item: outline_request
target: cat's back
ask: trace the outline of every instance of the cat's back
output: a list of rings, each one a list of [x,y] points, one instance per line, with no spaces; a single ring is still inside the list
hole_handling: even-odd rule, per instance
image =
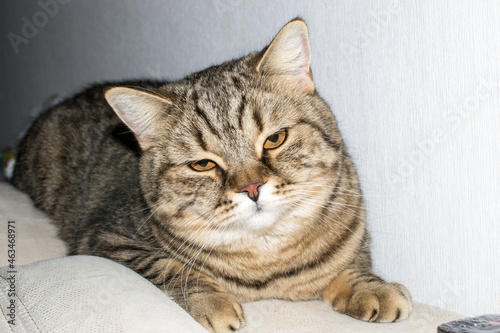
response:
[[[103,86],[96,86],[66,100],[41,114],[32,125],[21,142],[15,169],[14,176],[12,181],[15,186],[36,198],[40,195],[39,191],[41,187],[48,187],[58,181],[52,177],[58,175],[62,177],[71,177],[71,174],[64,174],[61,169],[72,169],[76,171],[81,166],[78,160],[92,158],[93,149],[90,142],[92,138],[100,135],[106,128],[118,120],[105,105],[105,101],[102,95]]]
[[[83,215],[86,206],[103,201],[99,194],[104,192],[99,190],[105,188],[109,191],[120,186],[118,177],[137,172],[138,164],[138,148],[133,136],[108,105],[104,97],[104,91],[108,85],[99,85],[88,89],[77,95],[68,99],[40,115],[31,127],[21,142],[12,182],[18,188],[31,196],[36,205],[53,217],[58,224],[64,221],[75,224],[75,217]]]

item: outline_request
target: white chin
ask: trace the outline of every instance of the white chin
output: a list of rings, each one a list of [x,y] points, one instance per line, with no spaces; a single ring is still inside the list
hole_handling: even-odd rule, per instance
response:
[[[274,190],[275,192],[274,185],[268,184],[261,186],[258,204],[251,200],[250,200],[246,193],[237,193],[232,199],[237,206],[235,210],[235,218],[238,222],[237,227],[244,231],[253,230],[261,230],[272,226],[279,219],[282,212],[279,208],[277,199],[273,194]]]
[[[269,227],[274,224],[277,219],[279,214],[277,210],[271,211],[265,209],[261,209],[263,210],[257,211],[257,210],[247,218],[242,220],[241,223],[243,227],[255,230],[263,229]]]

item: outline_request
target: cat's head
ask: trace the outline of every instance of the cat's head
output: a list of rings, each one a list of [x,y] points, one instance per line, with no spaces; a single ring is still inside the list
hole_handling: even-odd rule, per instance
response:
[[[125,87],[113,87],[106,92],[106,98],[117,114],[134,133],[143,151],[141,165],[141,185],[145,196],[157,220],[168,224],[171,229],[178,233],[199,235],[198,240],[218,242],[233,242],[250,234],[282,234],[314,222],[332,196],[341,171],[347,167],[342,163],[343,145],[333,116],[329,108],[316,92],[310,68],[310,47],[306,23],[301,20],[293,20],[281,29],[270,45],[260,52],[207,69],[177,82],[166,84],[160,88],[148,90]]]

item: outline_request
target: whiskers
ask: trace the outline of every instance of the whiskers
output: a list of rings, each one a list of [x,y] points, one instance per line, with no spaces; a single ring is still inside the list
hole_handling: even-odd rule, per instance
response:
[[[168,257],[169,262],[158,277],[163,281],[163,288],[170,297],[182,297],[186,306],[189,306],[189,294],[199,292],[199,281],[206,263],[208,259],[223,237],[227,229],[232,224],[226,223],[220,223],[224,218],[224,214],[216,212],[208,212],[188,221],[184,221],[184,223],[191,224],[198,224],[197,228],[190,231],[189,236],[183,240],[178,237],[172,238],[169,243],[163,246],[163,253],[168,252],[173,252]],[[196,279],[196,288],[188,286]],[[199,258],[205,252],[205,257],[201,263]],[[173,241],[179,241],[180,244],[173,245]]]
[[[334,232],[341,240],[343,238],[341,230],[346,230],[361,241],[364,245],[368,245],[364,238],[364,227],[363,231],[359,232],[359,229],[352,230],[349,222],[352,222],[352,217],[359,219],[364,221],[363,217],[351,210],[344,209],[331,205],[331,202],[328,202],[323,205],[319,204],[311,197],[305,197],[303,201],[299,204],[295,204],[296,207],[302,209],[309,211],[314,218],[317,219],[328,226],[330,230]],[[341,216],[337,215],[342,215],[345,217],[350,217],[349,221],[341,221]],[[339,212],[340,214],[327,214],[332,212]]]
[[[364,243],[366,243],[364,238],[365,208],[362,202],[363,196],[361,192],[357,189],[357,182],[354,183],[347,179],[339,179],[336,183],[331,185],[325,184],[319,184],[311,182],[299,182],[294,184],[297,185],[296,191],[301,193],[301,200],[293,205],[298,211],[299,209],[309,213],[312,219],[316,219],[327,225],[340,239],[344,230],[346,230]],[[353,229],[352,225],[355,219],[357,219],[363,222],[363,229],[360,231],[359,227]]]
[[[134,235],[133,236],[135,239],[137,236],[137,235],[142,227],[150,220],[159,209],[161,206],[160,204],[155,204],[157,205],[150,207],[154,209],[147,219],[138,227]]]

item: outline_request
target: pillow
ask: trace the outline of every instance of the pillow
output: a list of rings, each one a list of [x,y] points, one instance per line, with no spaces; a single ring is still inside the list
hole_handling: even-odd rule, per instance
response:
[[[8,231],[7,225],[8,221],[14,221],[13,225],[15,228],[15,265],[17,266],[26,264],[41,260],[61,257],[66,255],[66,246],[64,242],[57,238],[57,227],[51,223],[51,219],[42,211],[34,207],[32,200],[25,194],[14,187],[4,182],[0,182],[0,267],[8,264],[7,257],[7,249]]]
[[[8,322],[10,311],[9,307],[11,297],[9,297],[10,282],[13,282],[17,294],[15,298],[15,329],[23,328],[27,332],[174,332],[207,332],[192,317],[154,285],[130,269],[107,259],[89,256],[72,256],[63,258],[41,261],[28,265],[15,268],[16,273],[7,273],[11,270],[7,267],[0,268],[0,286],[2,290],[0,297],[0,304],[3,314],[7,320],[0,320],[0,332],[11,332]],[[15,280],[8,279],[14,276]]]

